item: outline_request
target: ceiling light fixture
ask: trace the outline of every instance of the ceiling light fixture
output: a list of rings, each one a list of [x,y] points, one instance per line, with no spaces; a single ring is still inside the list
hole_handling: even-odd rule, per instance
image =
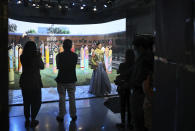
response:
[[[17,4],[21,4],[22,2],[19,0],[17,2]]]
[[[47,5],[48,8],[51,8],[51,5]]]
[[[96,5],[93,9],[93,11],[97,11]]]
[[[68,5],[65,5],[66,10],[68,7]]]
[[[108,5],[104,4],[104,7],[107,8],[107,6]]]
[[[34,4],[33,2],[32,6],[36,6],[35,2]]]
[[[61,9],[63,7],[60,5],[58,5],[58,8]]]
[[[37,5],[36,8],[39,8],[39,5]]]
[[[82,10],[85,8],[82,6],[79,8]]]
[[[107,3],[111,3],[113,1],[109,0],[107,2]]]

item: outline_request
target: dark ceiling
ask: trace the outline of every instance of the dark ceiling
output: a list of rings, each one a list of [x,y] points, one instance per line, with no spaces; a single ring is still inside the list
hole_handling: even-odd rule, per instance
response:
[[[10,0],[8,5],[9,17],[10,18],[18,20],[33,22],[42,23],[65,24],[89,24],[102,23],[118,19],[129,17],[131,17],[149,12],[151,8],[154,4],[154,0],[23,0],[19,3],[18,0]],[[95,12],[94,10],[95,6],[97,10]],[[80,8],[82,7],[83,9]]]

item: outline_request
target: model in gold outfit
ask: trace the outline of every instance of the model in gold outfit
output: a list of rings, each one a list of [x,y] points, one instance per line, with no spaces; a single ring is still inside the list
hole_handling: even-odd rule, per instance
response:
[[[104,55],[104,51],[101,50],[102,46],[101,42],[96,44],[97,48],[95,50],[92,55],[91,62],[91,66],[93,70],[92,79],[91,77],[90,86],[89,92],[95,95],[100,96],[110,93],[111,89],[111,85],[107,74],[105,70]]]

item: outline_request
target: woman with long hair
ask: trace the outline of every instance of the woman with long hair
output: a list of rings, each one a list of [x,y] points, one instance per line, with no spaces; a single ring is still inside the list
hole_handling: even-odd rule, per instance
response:
[[[37,49],[36,45],[33,41],[29,41],[25,44],[24,49],[22,55],[20,56],[21,62],[23,68],[22,73],[20,79],[20,86],[22,90],[23,100],[24,107],[25,125],[26,128],[30,126],[34,128],[37,124],[38,126],[39,121],[35,119],[39,111],[41,104],[41,87],[43,87],[41,79],[40,70],[40,69],[44,69],[44,64],[42,60],[40,52]],[[30,116],[31,118],[31,123],[30,120]]]

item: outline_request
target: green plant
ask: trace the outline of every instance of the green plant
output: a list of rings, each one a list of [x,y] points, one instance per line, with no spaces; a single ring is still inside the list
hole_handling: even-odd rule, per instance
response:
[[[26,32],[28,35],[28,33],[32,33],[32,34],[37,32],[33,29],[31,29]]]

